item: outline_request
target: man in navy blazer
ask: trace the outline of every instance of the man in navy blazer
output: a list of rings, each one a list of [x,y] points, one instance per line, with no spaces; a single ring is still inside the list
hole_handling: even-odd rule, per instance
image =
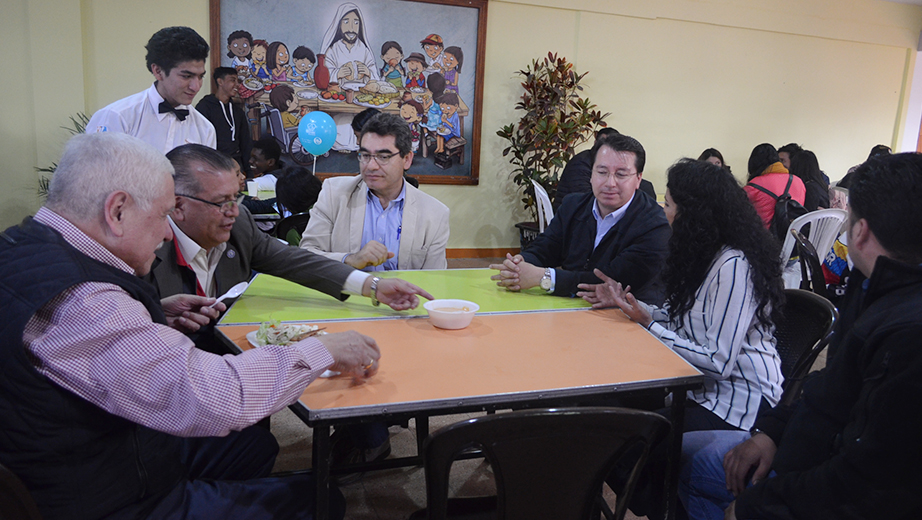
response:
[[[597,268],[612,278],[631,288],[637,299],[651,303],[661,303],[663,296],[658,277],[666,256],[670,229],[662,209],[653,198],[639,190],[645,161],[645,150],[638,141],[627,135],[602,135],[591,149],[593,164],[591,180],[592,193],[577,193],[567,196],[546,229],[519,255],[508,255],[504,263],[490,266],[499,272],[491,277],[497,284],[513,291],[525,290],[538,286],[549,293],[560,296],[574,296],[580,283],[594,284],[598,282],[592,270]]]

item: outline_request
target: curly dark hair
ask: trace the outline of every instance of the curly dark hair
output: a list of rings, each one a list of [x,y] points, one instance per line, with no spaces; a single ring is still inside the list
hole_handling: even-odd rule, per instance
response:
[[[758,306],[756,312],[759,322],[767,326],[779,322],[784,299],[780,245],[770,235],[745,193],[731,174],[711,163],[684,158],[674,164],[667,172],[667,187],[669,195],[676,206],[676,213],[672,225],[672,235],[668,244],[669,252],[663,274],[670,314],[682,324],[682,316],[692,308],[696,294],[705,279],[714,259],[722,248],[727,247],[742,251],[751,267],[750,276]]]
[[[171,70],[180,63],[188,61],[205,61],[208,55],[209,47],[205,40],[192,28],[177,26],[164,28],[156,32],[149,40],[145,47],[147,51],[146,60],[148,71],[152,71],[151,67],[154,63],[162,68],[165,74],[169,75]]]

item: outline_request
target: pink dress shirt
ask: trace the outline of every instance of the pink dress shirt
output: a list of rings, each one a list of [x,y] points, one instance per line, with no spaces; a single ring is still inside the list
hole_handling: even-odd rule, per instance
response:
[[[306,386],[333,363],[332,356],[318,340],[310,338],[288,347],[266,346],[237,355],[219,356],[196,349],[191,340],[178,331],[154,322],[145,307],[117,285],[97,282],[89,282],[76,285],[56,296],[30,319],[24,330],[23,342],[38,371],[55,383],[112,414],[151,428],[178,436],[222,436],[250,425],[296,401]],[[40,208],[34,219],[56,230],[76,249],[92,258],[130,273],[135,273],[129,266],[64,218],[45,208]]]

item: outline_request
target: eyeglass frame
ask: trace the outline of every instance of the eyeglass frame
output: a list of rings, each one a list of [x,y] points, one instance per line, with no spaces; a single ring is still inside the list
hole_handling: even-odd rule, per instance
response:
[[[607,178],[612,176],[613,173],[617,182],[624,182],[632,177],[640,175],[641,172],[634,172],[625,174],[621,173],[617,170],[613,171],[614,172],[603,173],[593,169],[592,171],[592,175],[603,175]]]
[[[385,166],[396,156],[400,155],[400,151],[387,154],[365,152],[359,151],[357,154],[358,161],[362,164],[368,164],[373,158],[379,166]],[[382,156],[386,155],[386,157]]]
[[[176,194],[176,196],[184,197],[190,199],[194,200],[213,206],[223,213],[227,213],[227,212],[232,210],[234,207],[239,205],[239,201],[237,199],[233,199],[219,203],[213,202],[193,196],[189,195],[181,194]]]

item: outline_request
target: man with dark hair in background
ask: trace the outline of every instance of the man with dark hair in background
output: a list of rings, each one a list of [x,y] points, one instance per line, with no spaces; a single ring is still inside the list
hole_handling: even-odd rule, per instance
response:
[[[584,193],[591,192],[592,188],[590,180],[592,171],[592,163],[591,148],[575,154],[566,165],[559,180],[552,205],[554,211],[557,212],[565,197],[573,193]],[[642,179],[639,189],[656,200],[655,189],[650,181]],[[606,135],[620,134],[616,129],[606,127],[596,131],[596,139]]]
[[[247,118],[237,96],[239,80],[236,70],[230,67],[219,67],[214,70],[212,77],[216,88],[213,94],[208,94],[197,103],[196,109],[212,123],[216,132],[217,149],[236,160],[247,171],[252,140]]]
[[[211,122],[190,105],[202,86],[209,46],[201,36],[189,27],[167,27],[156,32],[147,43],[146,66],[156,80],[149,89],[117,101],[97,111],[91,118],[86,127],[86,133],[105,132],[115,132],[126,133],[139,138],[165,153],[182,144],[191,143],[201,144],[215,148],[217,144],[215,130]]]

